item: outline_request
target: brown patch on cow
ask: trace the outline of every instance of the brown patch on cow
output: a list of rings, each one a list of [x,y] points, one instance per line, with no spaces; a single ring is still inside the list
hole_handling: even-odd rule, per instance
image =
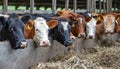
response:
[[[50,20],[52,21],[48,21],[47,24],[49,27],[49,28],[53,28],[56,27],[57,23],[58,25],[58,21],[56,20]]]
[[[115,25],[115,31],[116,33],[120,33],[120,15],[117,15],[115,18],[115,22],[116,20]]]
[[[88,17],[88,19],[87,17],[85,21],[88,22],[92,19],[92,17]]]
[[[98,38],[104,34],[105,28],[104,30],[104,25],[103,20],[98,20],[96,24],[96,37]]]
[[[24,37],[27,39],[33,39],[33,37],[35,33],[34,28],[35,30],[34,26],[34,22],[31,18],[26,24],[25,22],[24,33]]]
[[[60,10],[62,11],[58,11],[57,14],[61,16],[69,14],[71,12],[68,10]]]

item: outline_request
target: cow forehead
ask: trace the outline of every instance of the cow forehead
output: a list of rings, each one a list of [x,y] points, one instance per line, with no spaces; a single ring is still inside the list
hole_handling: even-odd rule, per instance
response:
[[[108,15],[104,16],[104,21],[110,23],[108,22],[113,22],[115,18],[113,15]]]
[[[49,29],[48,25],[47,25],[45,20],[41,21],[36,21],[35,24],[35,28],[44,29],[42,30]]]
[[[62,26],[63,25],[64,30],[68,30],[68,22],[62,21],[61,22]]]
[[[96,26],[96,20],[92,18],[87,24],[87,25],[93,27],[91,26]]]

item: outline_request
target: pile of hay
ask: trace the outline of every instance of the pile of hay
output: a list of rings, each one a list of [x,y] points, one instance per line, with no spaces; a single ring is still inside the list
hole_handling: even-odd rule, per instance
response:
[[[81,50],[79,53],[72,53],[71,55],[71,53],[59,56],[57,56],[49,60],[49,62],[45,63],[43,63],[41,62],[36,65],[31,67],[30,69],[120,69],[120,44],[118,41],[117,43],[116,41],[115,46],[109,46],[111,47],[107,46],[106,47],[104,46],[105,47],[94,46],[90,48]]]

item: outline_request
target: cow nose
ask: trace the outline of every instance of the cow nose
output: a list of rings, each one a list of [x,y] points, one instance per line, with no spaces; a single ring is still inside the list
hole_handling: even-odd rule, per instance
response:
[[[81,33],[80,35],[81,37],[85,37],[85,33]]]
[[[40,45],[43,46],[51,46],[50,41],[46,40],[47,41],[42,41]]]
[[[107,33],[112,33],[112,30],[106,30]]]
[[[27,42],[25,41],[21,41],[20,43],[20,47],[23,48],[27,47]]]
[[[72,44],[72,40],[68,40],[66,43],[66,46],[71,46]]]
[[[93,35],[89,35],[89,38],[92,39],[93,39]]]

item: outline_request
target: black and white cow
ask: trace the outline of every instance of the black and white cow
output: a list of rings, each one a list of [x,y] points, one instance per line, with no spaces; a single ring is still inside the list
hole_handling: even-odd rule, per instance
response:
[[[11,44],[12,48],[17,49],[21,48],[25,48],[27,45],[27,43],[23,35],[24,25],[24,23],[19,19],[17,14],[14,13],[10,15],[8,19],[5,19],[2,15],[0,18],[0,23],[1,21],[0,26],[0,36],[1,36],[0,40],[2,41],[9,40],[10,44]]]
[[[59,18],[57,19],[58,21],[58,25],[54,28],[50,30],[50,36],[51,34],[53,38],[62,44],[67,47],[67,46],[71,46],[72,44],[72,40],[70,38],[70,33],[69,35],[71,28],[71,27],[68,22],[65,18]]]

